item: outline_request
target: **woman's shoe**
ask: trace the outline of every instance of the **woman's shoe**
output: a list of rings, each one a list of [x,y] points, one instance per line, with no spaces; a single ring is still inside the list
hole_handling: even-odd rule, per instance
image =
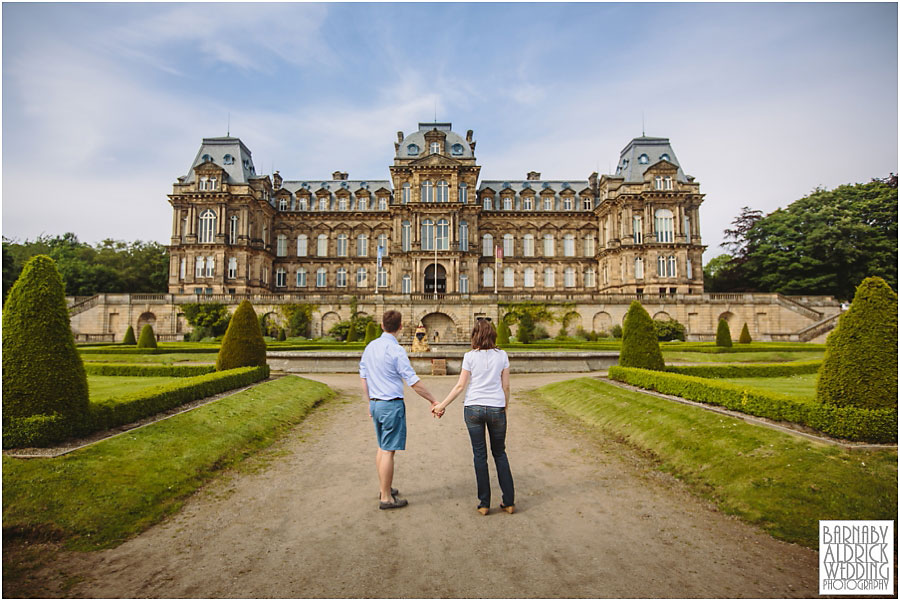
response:
[[[505,506],[501,504],[500,507],[502,510],[510,514],[513,514],[515,510],[515,505],[513,505]]]
[[[489,507],[478,507],[477,510],[480,514],[484,516],[488,515],[489,511]]]

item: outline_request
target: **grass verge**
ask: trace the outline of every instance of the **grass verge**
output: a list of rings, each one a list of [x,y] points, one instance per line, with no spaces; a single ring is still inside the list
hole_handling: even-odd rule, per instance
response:
[[[897,453],[896,449],[854,450],[819,443],[703,410],[617,387],[591,378],[583,378],[547,385],[535,391],[536,398],[653,455],[661,470],[672,474],[689,484],[694,491],[716,503],[721,510],[761,527],[776,538],[817,549],[818,520],[897,519]]]
[[[134,363],[141,363],[171,365],[181,362],[204,363],[215,363],[217,356],[216,352],[202,353],[177,353],[155,354],[103,354],[81,353],[82,360],[86,363],[112,363],[116,362],[133,364]]]
[[[221,470],[240,461],[272,443],[294,425],[300,422],[317,403],[332,396],[331,389],[320,383],[291,376],[264,383],[246,391],[58,458],[25,460],[3,457],[3,537],[20,534],[61,538],[69,549],[84,550],[111,547],[138,533],[179,509],[184,500]]]
[[[821,360],[824,356],[824,350],[796,351],[755,351],[724,353],[714,353],[698,351],[680,351],[661,346],[663,357],[666,362],[717,363],[764,362],[778,362],[816,360]]]
[[[180,379],[175,377],[134,377],[87,375],[91,402],[98,402],[132,394],[148,388],[170,383]]]
[[[813,401],[815,397],[817,374],[802,374],[782,377],[735,378],[729,378],[725,381],[742,386],[770,391]]]

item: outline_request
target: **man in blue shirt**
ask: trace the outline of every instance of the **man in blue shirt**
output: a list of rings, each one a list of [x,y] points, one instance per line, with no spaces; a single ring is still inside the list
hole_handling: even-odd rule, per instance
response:
[[[359,371],[364,394],[369,403],[369,414],[374,423],[379,448],[376,453],[376,463],[380,484],[380,509],[391,509],[406,506],[408,501],[397,497],[398,490],[391,488],[394,469],[394,453],[398,450],[405,450],[406,434],[406,418],[404,398],[404,381],[420,396],[430,402],[432,408],[438,403],[420,380],[413,369],[405,351],[400,345],[398,339],[401,328],[401,314],[393,309],[384,313],[382,320],[383,334],[368,344],[362,356]]]

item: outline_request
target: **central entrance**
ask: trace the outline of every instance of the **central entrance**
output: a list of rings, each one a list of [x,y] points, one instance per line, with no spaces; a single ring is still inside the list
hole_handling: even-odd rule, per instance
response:
[[[424,274],[424,293],[437,293],[442,294],[446,293],[446,271],[442,265],[431,263],[426,268]]]

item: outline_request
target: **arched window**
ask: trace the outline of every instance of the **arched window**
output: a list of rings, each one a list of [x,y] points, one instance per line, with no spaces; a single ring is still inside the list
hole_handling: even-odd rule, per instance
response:
[[[280,234],[277,236],[276,249],[276,254],[278,257],[282,257],[286,256],[287,250],[287,238],[285,234]]]
[[[445,219],[440,219],[437,224],[437,250],[449,250],[449,222]]]
[[[487,196],[483,198],[483,210],[493,210],[493,198],[491,197]]]
[[[226,165],[230,165],[234,163],[234,158],[233,156],[229,154],[225,154],[223,158],[223,163]]]
[[[389,249],[389,240],[387,234],[382,233],[378,235],[377,240],[377,246],[381,248],[383,257],[387,257]]]
[[[404,220],[401,225],[401,250],[404,252],[409,252],[411,248],[411,225],[408,220]]]
[[[688,258],[686,261],[686,276],[688,280],[693,279],[692,267],[692,263],[691,259]]]
[[[213,162],[212,156],[208,154],[204,154],[201,158],[202,162]]]
[[[286,269],[279,267],[276,271],[276,287],[286,287]]]
[[[386,288],[388,284],[388,276],[386,267],[382,266],[381,268],[377,270],[377,286],[380,288]]]
[[[534,236],[530,233],[524,235],[523,240],[523,256],[528,257],[533,257],[535,252],[534,241]]]
[[[469,294],[469,285],[468,278],[467,274],[460,274],[459,279],[459,293],[464,294]]]
[[[567,267],[564,271],[564,287],[570,288],[575,286],[575,269],[572,267]]]
[[[327,257],[328,243],[328,236],[325,234],[320,234],[317,238],[317,256],[322,257]]]
[[[234,215],[230,217],[229,224],[229,243],[233,245],[237,244],[238,234],[238,216]]]
[[[263,224],[262,229],[262,236],[263,244],[267,246],[268,244],[268,228],[267,224]]]
[[[544,246],[543,251],[544,257],[551,257],[555,256],[555,242],[553,234],[545,234],[543,238]]]
[[[448,182],[444,180],[440,180],[437,184],[437,203],[445,203],[449,202],[449,186]]]
[[[199,217],[198,238],[198,243],[213,243],[216,230],[216,213],[210,209],[201,212]]]
[[[572,234],[565,234],[564,237],[564,257],[575,257],[575,236]]]
[[[662,176],[656,176],[654,179],[655,189],[658,190],[662,190],[663,188],[663,180]]]
[[[407,204],[410,202],[411,190],[411,185],[408,183],[404,183],[401,189],[401,204]]]
[[[548,267],[544,269],[544,287],[550,289],[555,287],[555,273],[552,267]]]
[[[692,239],[690,217],[686,215],[684,217],[684,233],[687,243],[691,243]]]
[[[675,256],[669,256],[667,262],[668,267],[667,274],[668,277],[677,277],[676,264],[676,260]]]
[[[215,277],[215,258],[212,256],[208,256],[206,259],[206,274],[205,272],[206,277]]]
[[[673,214],[671,210],[667,209],[656,209],[655,214],[656,242],[674,242],[673,221]]]
[[[359,234],[357,237],[357,257],[366,257],[368,254],[368,236],[365,234]]]
[[[451,153],[454,155],[462,155],[463,153],[463,146],[460,144],[453,144],[451,148]]]
[[[459,250],[464,252],[468,250],[468,226],[467,222],[463,220],[459,222]]]
[[[337,256],[342,257],[348,256],[348,234],[339,234],[337,238]]]
[[[535,285],[535,275],[534,268],[530,267],[526,267],[523,274],[523,286],[527,288],[533,288]]]
[[[297,240],[297,257],[303,257],[307,256],[308,250],[308,238],[306,234],[299,234]]]
[[[336,283],[338,287],[347,287],[347,268],[342,267],[337,270],[336,275]]]
[[[661,254],[657,260],[657,277],[666,277],[666,264],[665,259]]]
[[[587,234],[583,241],[583,251],[585,257],[593,257],[595,254],[595,239],[593,234]]]
[[[421,230],[421,250],[434,250],[434,222],[430,219],[426,219],[422,221]]]
[[[494,273],[492,267],[485,267],[483,271],[483,287],[493,287],[494,283]]]
[[[307,270],[304,268],[299,268],[296,273],[296,287],[307,287]]]
[[[493,248],[493,238],[491,234],[483,234],[483,243],[482,256],[489,257],[493,256],[494,249]]]
[[[418,155],[419,151],[419,147],[415,144],[410,144],[407,146],[407,150],[408,154],[413,156]]]
[[[327,271],[324,267],[318,269],[316,273],[316,287],[327,287]]]
[[[648,164],[649,162],[649,158],[647,154],[641,154],[638,158],[639,163],[642,164]]]
[[[458,191],[459,193],[459,202],[463,204],[467,204],[467,184],[463,182],[464,183],[460,183]]]
[[[584,286],[587,288],[594,288],[596,285],[595,276],[595,272],[593,268],[587,268],[584,273]]]
[[[664,189],[668,191],[672,190],[673,188],[673,181],[671,176],[666,176],[664,179]]]
[[[514,287],[514,269],[511,267],[505,267],[503,273],[503,286],[509,288]]]
[[[356,287],[366,287],[367,283],[367,269],[364,267],[358,267],[356,274]]]
[[[644,275],[644,262],[642,258],[638,257],[639,258],[635,258],[634,265],[634,273],[636,279],[643,279]]]
[[[635,244],[643,244],[643,234],[642,217],[636,214],[633,218],[633,236]]]
[[[425,180],[421,185],[421,202],[431,203],[434,201],[433,194],[434,190],[434,186],[430,180]]]
[[[209,189],[212,190],[217,190],[217,178],[213,177],[210,177],[209,184]]]
[[[509,234],[505,234],[503,238],[503,254],[504,258],[510,257],[514,257],[514,239],[513,235]]]
[[[663,160],[665,160],[671,162],[670,156],[666,153],[664,153],[660,155],[660,159]]]
[[[230,257],[228,264],[228,279],[232,279],[236,278],[237,274],[237,259],[234,257]]]
[[[411,284],[412,280],[410,274],[404,274],[402,278],[401,287],[401,294],[411,294]]]

